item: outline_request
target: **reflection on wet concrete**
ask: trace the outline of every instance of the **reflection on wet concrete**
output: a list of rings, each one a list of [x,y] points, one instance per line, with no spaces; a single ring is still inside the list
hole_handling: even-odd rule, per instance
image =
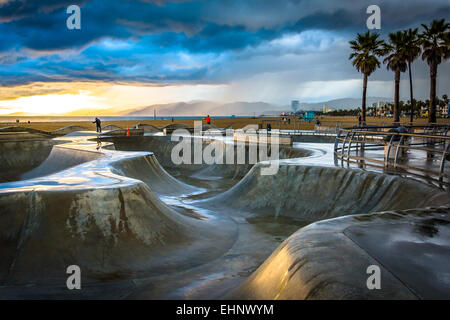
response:
[[[4,226],[19,209],[21,217],[47,217],[30,227],[27,243],[34,244],[37,232],[53,245],[44,246],[43,253],[49,260],[37,262],[48,274],[63,267],[64,263],[80,263],[87,271],[87,283],[77,297],[86,298],[175,299],[248,298],[250,291],[256,298],[366,298],[365,288],[357,285],[350,290],[314,287],[315,280],[306,285],[295,277],[318,279],[344,274],[345,269],[353,270],[371,259],[379,261],[397,277],[418,290],[412,296],[433,297],[431,291],[436,290],[436,296],[446,296],[449,287],[434,284],[435,279],[449,277],[443,270],[447,264],[449,236],[447,221],[442,216],[419,220],[422,215],[428,216],[433,212],[424,211],[410,219],[399,212],[403,209],[449,204],[449,195],[434,187],[399,177],[380,174],[376,170],[336,168],[334,164],[333,143],[294,143],[293,148],[284,150],[278,174],[271,176],[261,176],[260,169],[266,162],[255,165],[222,165],[174,166],[170,159],[171,145],[164,136],[120,137],[100,139],[90,132],[73,134],[57,139],[64,143],[57,147],[54,158],[46,158],[48,168],[55,160],[81,152],[80,162],[48,175],[46,169],[32,179],[0,184],[0,208],[5,208],[0,216]],[[63,273],[49,281],[46,273],[38,282],[31,280],[40,274],[29,274],[25,264],[34,257],[28,247],[17,253],[15,242],[0,242],[0,246],[12,254],[0,266],[0,283],[9,285],[0,288],[0,297],[68,297]],[[380,298],[411,297],[410,292],[403,293],[396,281],[388,277],[388,289]],[[315,247],[319,251],[314,261],[309,255],[305,263],[287,248],[307,253]],[[433,274],[433,284],[427,286],[419,280],[409,278],[417,272]],[[381,215],[390,224],[381,226],[378,215],[359,215],[367,211],[397,210]],[[252,281],[267,272],[267,287],[256,287]],[[275,278],[285,264],[292,273],[290,278]],[[331,234],[331,227],[345,230],[346,239]],[[353,286],[354,279],[343,277],[333,279]],[[348,217],[325,220],[351,214],[357,225],[349,225]],[[409,269],[402,266],[413,260],[416,252],[420,257]],[[103,257],[101,267],[89,259],[98,259],[99,251]],[[11,233],[14,228],[0,229],[0,236]],[[315,266],[314,272],[302,267],[310,262]],[[53,261],[51,255],[64,257],[62,263]],[[351,260],[362,249],[366,250],[364,256]],[[434,264],[439,262],[444,267],[435,269]],[[314,297],[309,290],[322,292]],[[74,252],[68,245],[77,243]],[[279,283],[289,289],[280,291]],[[351,246],[358,242],[359,250]]]
[[[448,298],[450,282],[448,277],[449,253],[448,207],[437,208],[404,210],[349,216],[317,222],[300,229],[282,243],[262,265],[246,280],[228,294],[226,298],[239,299],[419,299]],[[366,284],[369,276],[366,270],[371,265],[380,266],[381,290],[369,290]],[[430,238],[428,232],[418,234],[415,226],[430,225],[430,219],[434,228],[439,232]]]
[[[423,299],[450,299],[450,221],[447,210],[443,210],[440,214],[424,217],[411,223],[405,223],[408,217],[401,218],[399,222],[371,224],[369,228],[364,225],[353,226],[346,229],[344,233],[385,267],[390,272],[396,276],[418,296]]]
[[[311,221],[300,221],[289,217],[259,216],[252,217],[246,218],[246,221],[256,227],[259,231],[275,237],[275,238],[281,242],[287,237],[299,229],[311,223]]]

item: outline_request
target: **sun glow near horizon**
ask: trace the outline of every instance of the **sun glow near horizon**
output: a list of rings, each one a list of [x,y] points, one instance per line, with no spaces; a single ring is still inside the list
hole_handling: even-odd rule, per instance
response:
[[[70,115],[75,116],[90,115],[120,115],[124,112],[153,105],[182,102],[201,101],[207,101],[223,103],[230,103],[239,101],[252,102],[260,101],[277,105],[287,105],[291,99],[299,99],[303,102],[316,103],[328,100],[352,97],[359,98],[354,92],[359,92],[362,85],[362,79],[331,80],[323,81],[309,81],[301,83],[292,82],[289,86],[283,85],[284,81],[279,81],[279,76],[269,74],[263,77],[255,77],[244,80],[222,84],[170,84],[166,85],[132,84],[96,82],[35,83],[24,86],[10,87],[3,87],[0,91],[0,115],[34,115],[38,116],[51,115]],[[379,81],[373,80],[368,91],[368,96],[393,96],[391,81]],[[402,82],[402,92],[407,93],[407,82]],[[421,80],[416,82],[421,87],[426,88],[426,83]]]
[[[45,84],[45,90],[42,89],[42,84],[36,86],[34,91],[32,85],[25,87],[10,87],[0,95],[0,115],[22,113],[32,115],[62,115],[80,110],[82,112],[95,113],[96,110],[109,110],[114,115],[123,110],[152,105],[195,100],[214,100],[225,97],[224,85],[195,84],[189,85],[170,85],[164,86],[140,85],[93,83],[68,83],[64,84],[55,83],[53,89],[51,84]],[[27,92],[27,96],[22,96],[23,92]]]
[[[0,113],[4,115],[12,113],[23,113],[40,115],[53,114],[62,114],[80,109],[101,109],[108,108],[108,106],[102,102],[101,98],[93,96],[86,92],[81,92],[77,94],[68,93],[64,94],[51,94],[22,97],[12,100],[8,100],[0,101]]]

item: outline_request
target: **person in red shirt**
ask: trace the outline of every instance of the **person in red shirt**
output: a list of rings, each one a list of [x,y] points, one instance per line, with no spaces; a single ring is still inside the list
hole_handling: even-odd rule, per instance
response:
[[[206,123],[209,124],[211,124],[211,119],[209,115],[207,115],[206,119]]]

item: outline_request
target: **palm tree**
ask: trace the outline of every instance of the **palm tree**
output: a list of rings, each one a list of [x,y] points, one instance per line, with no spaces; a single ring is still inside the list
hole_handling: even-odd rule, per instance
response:
[[[380,66],[380,63],[376,57],[384,55],[382,48],[384,41],[378,39],[380,34],[367,32],[363,34],[358,34],[356,40],[350,41],[349,43],[353,51],[349,57],[356,69],[363,74],[363,85],[362,108],[362,123],[366,124],[366,98],[368,77]]]
[[[399,92],[400,78],[401,72],[405,72],[407,68],[407,60],[406,47],[405,34],[399,30],[398,32],[389,34],[389,43],[384,45],[385,54],[388,56],[383,60],[387,65],[387,69],[394,71],[395,76],[394,99],[394,123],[399,123],[400,119],[400,105]]]
[[[429,118],[429,123],[436,123],[436,91],[437,69],[439,64],[444,60],[448,59],[450,55],[449,34],[450,24],[445,22],[445,18],[440,20],[433,20],[429,26],[422,24],[424,29],[420,36],[422,46],[423,50],[422,59],[427,61],[430,69],[430,100],[428,116]]]
[[[414,113],[415,105],[415,100],[413,96],[413,92],[412,71],[411,66],[414,61],[420,56],[421,51],[419,38],[418,33],[418,28],[414,29],[409,29],[404,31],[404,41],[405,41],[404,45],[406,52],[406,60],[408,64],[409,75],[410,89],[410,99],[411,103],[410,110],[410,119],[411,125],[413,122]]]
[[[443,36],[444,44],[447,48],[450,48],[450,32],[446,32]],[[446,60],[450,58],[450,50],[446,50],[446,51],[444,55],[444,59]]]

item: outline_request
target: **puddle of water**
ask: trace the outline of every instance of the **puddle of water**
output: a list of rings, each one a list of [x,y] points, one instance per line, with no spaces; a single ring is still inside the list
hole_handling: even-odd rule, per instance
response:
[[[303,221],[295,219],[289,217],[285,217],[279,216],[280,217],[268,216],[256,216],[245,219],[247,222],[255,227],[262,232],[273,236],[275,240],[280,241],[280,242],[301,228],[311,223],[311,221]]]

